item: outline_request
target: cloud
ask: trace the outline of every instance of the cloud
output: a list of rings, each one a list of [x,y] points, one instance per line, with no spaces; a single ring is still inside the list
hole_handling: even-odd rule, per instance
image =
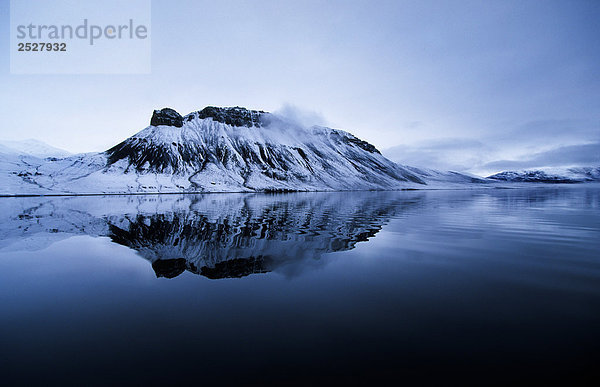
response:
[[[423,141],[413,144],[396,146],[383,151],[383,154],[392,160],[402,164],[446,170],[453,170],[484,175],[509,169],[537,168],[547,166],[570,166],[574,165],[589,166],[600,164],[600,122],[593,120],[566,120],[538,120],[525,122],[505,129],[499,129],[477,139],[463,138],[448,138],[437,140]]]
[[[447,138],[422,142],[412,145],[400,145],[384,150],[383,154],[390,159],[398,163],[407,165],[445,170],[449,170],[464,171],[473,169],[474,167],[482,164],[486,154],[490,152],[490,147],[477,140],[465,138]]]
[[[533,148],[553,148],[563,145],[573,145],[591,142],[600,141],[600,122],[595,120],[581,120],[563,119],[561,120],[540,120],[530,121],[517,125],[510,129],[503,131],[501,130],[488,136],[485,141],[494,143],[510,149],[522,147]]]
[[[487,163],[482,166],[483,170],[498,171],[520,169],[525,169],[576,165],[583,166],[593,166],[600,165],[600,142],[585,144],[558,147],[547,151],[535,153],[529,157],[517,160],[500,160]]]
[[[290,121],[302,127],[308,127],[316,125],[326,126],[327,122],[322,114],[319,112],[314,111],[298,107],[292,104],[286,103],[279,109],[274,112],[274,114],[283,117],[288,121]]]

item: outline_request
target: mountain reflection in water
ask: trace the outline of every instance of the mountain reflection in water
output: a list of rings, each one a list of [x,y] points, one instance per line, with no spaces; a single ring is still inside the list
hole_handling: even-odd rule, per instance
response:
[[[86,234],[97,237],[107,236],[114,242],[132,249],[151,263],[157,277],[175,278],[186,270],[212,279],[244,277],[251,274],[266,273],[280,269],[292,274],[300,262],[308,260],[319,261],[322,254],[353,249],[357,243],[369,240],[393,217],[418,207],[425,196],[422,192],[367,192],[359,193],[240,194],[178,195],[148,196],[112,196],[105,199],[109,205],[103,206],[104,201],[96,197],[33,198],[10,216],[13,229],[21,230],[20,240],[39,237],[44,234],[56,234],[53,239],[78,234]]]

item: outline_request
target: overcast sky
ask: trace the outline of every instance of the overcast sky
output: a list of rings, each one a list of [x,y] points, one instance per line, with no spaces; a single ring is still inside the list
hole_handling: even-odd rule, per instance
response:
[[[422,1],[152,1],[152,73],[144,75],[9,75],[9,0],[0,0],[1,34],[0,112],[2,116],[0,139],[11,140],[34,138],[73,152],[104,150],[147,126],[153,109],[170,106],[184,115],[209,105],[246,107],[272,111],[284,111],[312,122],[344,129],[374,144],[393,160],[408,164],[481,173],[538,166],[600,163],[600,1]]]

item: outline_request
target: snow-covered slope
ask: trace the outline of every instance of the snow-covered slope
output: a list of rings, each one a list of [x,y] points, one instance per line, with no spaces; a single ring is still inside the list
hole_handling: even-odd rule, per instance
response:
[[[447,188],[465,187],[474,185],[480,187],[483,185],[488,185],[492,182],[486,179],[474,175],[452,171],[442,171],[431,169],[411,167],[412,166],[403,166],[404,168],[418,176],[427,183],[428,187],[432,188],[436,188],[440,187]]]
[[[18,194],[22,195],[35,194],[49,194],[53,191],[39,185],[33,179],[40,176],[35,176],[35,169],[45,162],[44,160],[33,156],[15,154],[14,152],[6,153],[0,152],[0,194]]]
[[[537,170],[511,171],[506,171],[489,176],[488,179],[510,182],[555,183],[555,184],[566,183],[600,182],[600,167],[572,167],[570,168],[545,168]]]
[[[245,191],[332,190],[372,190],[422,187],[426,183],[419,174],[389,161],[373,146],[344,131],[317,126],[305,128],[269,113],[241,108],[208,108],[183,116],[168,108],[155,111],[151,119],[151,125],[105,152],[78,155],[57,159],[12,159],[9,166],[2,167],[4,179],[12,182],[3,186],[3,194],[38,193],[107,193]]]
[[[7,154],[32,156],[40,158],[53,157],[59,158],[71,155],[72,154],[62,149],[57,148],[35,139],[26,139],[28,140],[14,141],[0,141],[0,153]]]

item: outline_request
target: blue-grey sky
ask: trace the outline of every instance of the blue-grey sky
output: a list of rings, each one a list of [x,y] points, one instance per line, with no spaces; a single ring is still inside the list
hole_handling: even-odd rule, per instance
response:
[[[0,112],[3,118],[0,139],[12,140],[35,138],[74,152],[103,150],[147,126],[153,109],[169,106],[184,114],[208,105],[237,106],[290,113],[309,121],[344,129],[376,145],[393,160],[414,165],[486,173],[514,167],[600,163],[600,1],[554,1],[280,1],[214,1],[152,0],[152,74],[116,75],[13,75],[9,74],[9,0],[0,0],[1,30]]]

